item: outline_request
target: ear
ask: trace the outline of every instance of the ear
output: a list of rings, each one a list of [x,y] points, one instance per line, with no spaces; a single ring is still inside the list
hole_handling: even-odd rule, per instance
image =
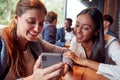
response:
[[[16,24],[18,23],[18,16],[16,15],[14,15],[14,19]]]

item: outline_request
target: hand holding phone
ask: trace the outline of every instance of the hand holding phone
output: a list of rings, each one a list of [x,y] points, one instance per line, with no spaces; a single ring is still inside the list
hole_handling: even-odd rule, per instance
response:
[[[42,53],[41,56],[41,67],[44,68],[52,65],[55,64],[62,62],[62,54],[58,53]]]

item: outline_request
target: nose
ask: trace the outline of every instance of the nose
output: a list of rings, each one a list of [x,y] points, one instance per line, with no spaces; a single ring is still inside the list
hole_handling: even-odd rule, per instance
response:
[[[82,33],[82,27],[79,26],[76,31],[78,33]]]
[[[34,27],[34,31],[38,32],[39,30],[39,24],[36,24]]]

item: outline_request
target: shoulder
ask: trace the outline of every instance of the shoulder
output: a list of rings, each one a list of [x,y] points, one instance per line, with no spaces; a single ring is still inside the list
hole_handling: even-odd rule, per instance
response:
[[[76,41],[76,37],[77,36],[73,37],[72,41],[74,42],[78,42]]]
[[[78,45],[82,43],[78,43],[76,40],[76,36],[72,38],[71,44],[74,45],[78,46]]]
[[[64,27],[60,27],[62,28],[57,28],[57,30],[64,30]]]
[[[109,31],[108,29],[107,34],[112,36],[118,39],[118,37],[116,33],[110,30]]]
[[[3,51],[5,48],[6,50],[6,44],[4,39],[0,34],[0,55],[2,50]]]
[[[44,30],[56,30],[56,26],[51,24],[47,24],[49,25],[44,26]]]
[[[105,45],[106,47],[112,43],[114,41],[118,41],[118,39],[110,35],[105,34],[104,39],[105,37]]]
[[[81,43],[79,43],[76,41],[76,37],[73,37],[73,38],[70,45],[70,49],[74,52],[76,53],[74,54],[77,54],[79,56],[78,54],[82,54],[81,53],[82,50],[80,49],[83,49],[81,45]]]

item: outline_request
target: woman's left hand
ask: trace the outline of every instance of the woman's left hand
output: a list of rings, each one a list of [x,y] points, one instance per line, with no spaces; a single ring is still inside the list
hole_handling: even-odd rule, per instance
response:
[[[71,58],[73,60],[74,64],[76,64],[80,65],[85,66],[85,64],[87,60],[82,58],[80,58],[76,55],[75,54],[75,53],[68,51],[64,53],[64,56]]]

